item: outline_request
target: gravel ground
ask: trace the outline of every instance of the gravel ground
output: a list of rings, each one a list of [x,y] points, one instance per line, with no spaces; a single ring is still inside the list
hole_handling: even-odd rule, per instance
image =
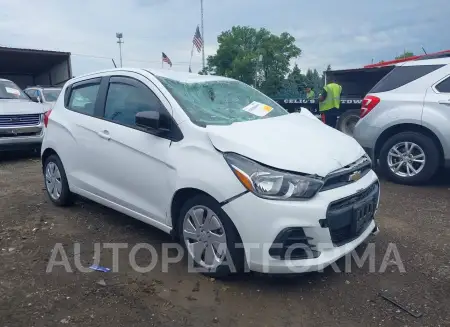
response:
[[[129,243],[129,249],[133,244],[146,242],[155,246],[160,254],[161,243],[171,243],[169,236],[140,222],[88,201],[80,200],[71,208],[56,208],[45,195],[38,157],[2,157],[0,161],[0,314],[0,326],[214,326],[450,326],[450,173],[442,173],[432,185],[423,187],[409,187],[382,182],[382,196],[378,219],[381,231],[375,240],[375,272],[370,274],[370,263],[358,268],[353,261],[351,272],[336,272],[329,267],[324,272],[293,276],[274,276],[249,274],[225,281],[212,280],[201,275],[187,272],[187,263],[183,261],[169,266],[169,272],[163,273],[158,265],[152,272],[141,274],[132,270],[128,260],[129,250],[119,250],[119,272],[98,272],[82,273],[75,269],[75,261],[87,267],[93,261],[94,243]],[[74,271],[70,273],[60,266],[46,274],[46,269],[52,250],[57,242],[62,244]],[[394,265],[388,266],[385,272],[380,272],[384,256],[391,243],[395,244],[406,272],[402,272]],[[421,313],[422,317],[416,318],[380,297],[380,292],[393,297],[402,304]],[[112,250],[102,249],[100,265],[112,268]],[[144,267],[150,260],[149,251],[139,251],[136,255],[136,262]],[[346,260],[340,260],[337,267],[344,268]],[[81,243],[81,249],[73,249],[74,242]],[[361,254],[367,245],[363,245],[358,249]],[[394,252],[385,262],[395,259]]]

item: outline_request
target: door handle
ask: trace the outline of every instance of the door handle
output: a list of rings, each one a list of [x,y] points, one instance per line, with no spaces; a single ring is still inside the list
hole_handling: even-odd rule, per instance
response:
[[[110,140],[111,137],[110,136],[109,131],[105,130],[104,131],[100,131],[96,134],[99,134],[97,135],[104,139],[109,140]]]
[[[438,101],[439,104],[448,105],[450,105],[450,100],[442,100]]]

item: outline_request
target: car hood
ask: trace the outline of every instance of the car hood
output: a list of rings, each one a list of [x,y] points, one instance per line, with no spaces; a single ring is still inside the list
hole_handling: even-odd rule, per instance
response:
[[[43,105],[30,101],[25,100],[9,99],[0,99],[0,115],[19,114],[30,114],[43,113],[44,109]]]
[[[269,166],[280,169],[325,177],[328,173],[345,166],[359,159],[365,152],[354,139],[326,125],[310,114],[305,115],[297,113],[277,117],[236,123],[226,126],[206,126],[207,132],[214,147],[223,152],[234,152]]]

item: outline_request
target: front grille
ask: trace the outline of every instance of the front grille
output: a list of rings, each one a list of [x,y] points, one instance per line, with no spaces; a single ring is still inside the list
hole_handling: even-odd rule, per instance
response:
[[[0,115],[0,127],[25,126],[32,126],[39,125],[41,119],[40,114],[24,114],[22,115]]]
[[[321,227],[328,227],[332,241],[336,246],[340,246],[353,240],[359,236],[363,232],[373,219],[373,214],[371,214],[372,218],[360,227],[360,229],[355,229],[355,223],[354,208],[368,200],[373,201],[372,203],[376,205],[378,201],[379,187],[378,181],[364,190],[354,195],[334,202],[329,205],[327,212],[327,218],[321,222]]]
[[[328,211],[337,211],[344,208],[351,207],[353,204],[362,200],[368,196],[373,192],[374,192],[376,189],[378,193],[379,186],[378,182],[376,182],[361,192],[351,196],[331,203],[329,207],[328,206]]]
[[[0,132],[0,138],[20,137],[24,137],[37,136],[41,135],[41,131],[37,131],[37,132],[17,133],[16,134],[10,133],[4,133]]]
[[[321,188],[321,192],[347,185],[352,183],[356,181],[366,175],[371,169],[371,160],[367,156],[363,156],[358,160],[350,164],[331,173],[325,177],[323,187]]]

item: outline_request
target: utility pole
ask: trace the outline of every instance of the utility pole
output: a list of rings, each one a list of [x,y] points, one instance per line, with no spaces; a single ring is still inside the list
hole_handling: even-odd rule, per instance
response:
[[[201,6],[201,31],[203,43],[202,50],[202,63],[203,71],[205,68],[205,53],[204,49],[205,43],[204,24],[204,17],[203,4],[203,0],[200,0]]]
[[[124,42],[122,41],[123,35],[123,34],[118,32],[117,34],[116,32],[116,36],[118,40],[117,42],[119,45],[120,62],[120,66],[122,69],[122,45]]]

